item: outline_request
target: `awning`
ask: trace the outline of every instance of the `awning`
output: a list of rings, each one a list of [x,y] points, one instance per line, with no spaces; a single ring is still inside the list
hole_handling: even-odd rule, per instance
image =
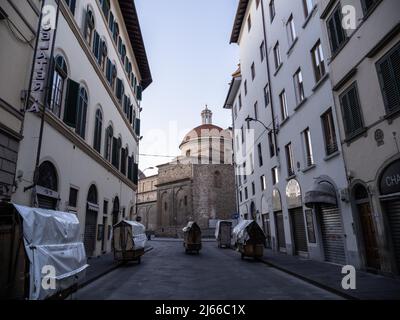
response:
[[[312,208],[316,205],[326,204],[329,205],[337,205],[337,201],[336,192],[334,186],[330,183],[326,181],[320,181],[315,183],[312,189],[305,194],[305,199],[304,203],[306,207]]]

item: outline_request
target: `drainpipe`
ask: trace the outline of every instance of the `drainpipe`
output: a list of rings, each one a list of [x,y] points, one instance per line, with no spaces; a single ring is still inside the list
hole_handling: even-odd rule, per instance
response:
[[[277,143],[276,125],[275,120],[274,106],[271,91],[272,93],[272,86],[271,81],[270,68],[268,56],[268,44],[266,31],[265,18],[265,14],[263,1],[261,1],[262,20],[263,26],[264,40],[266,55],[266,63],[268,82],[271,108],[271,112],[273,129],[273,133],[275,148],[275,153],[279,163],[279,151]]]

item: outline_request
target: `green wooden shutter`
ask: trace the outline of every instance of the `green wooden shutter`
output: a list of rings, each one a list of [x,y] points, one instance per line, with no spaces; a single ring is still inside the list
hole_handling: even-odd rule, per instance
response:
[[[116,168],[118,168],[118,139],[114,137],[113,136],[112,149],[112,165]]]
[[[141,122],[139,118],[136,118],[135,123],[135,132],[138,138],[139,136],[140,138],[140,131],[141,127],[140,129]]]
[[[358,133],[363,127],[363,121],[359,101],[357,88],[354,84],[348,91],[341,96],[342,113],[344,124],[346,136],[348,138]]]
[[[135,163],[133,165],[133,183],[137,185],[138,183],[138,165],[139,164]]]
[[[141,101],[142,99],[142,86],[138,85],[137,88],[137,100]]]
[[[118,78],[117,77],[116,93],[116,95],[117,99],[121,101],[122,99],[122,80]]]
[[[68,79],[66,97],[65,107],[64,118],[64,122],[68,125],[72,127],[76,128],[77,113],[77,109],[79,94],[80,84],[70,79]]]

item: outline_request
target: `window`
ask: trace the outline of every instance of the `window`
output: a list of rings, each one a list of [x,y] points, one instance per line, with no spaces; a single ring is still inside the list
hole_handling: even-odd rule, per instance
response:
[[[268,134],[269,148],[270,156],[271,158],[275,156],[275,146],[274,142],[273,133],[271,130]]]
[[[264,93],[265,107],[267,107],[269,105],[270,101],[270,93],[269,84],[267,84],[264,88]]]
[[[375,6],[378,2],[380,0],[361,0],[363,10],[364,14],[365,15],[369,13]]]
[[[389,114],[400,110],[400,42],[394,48],[390,50],[387,54],[378,61],[377,66],[377,70],[378,74],[386,111]]]
[[[124,92],[125,92],[123,83],[121,79],[117,78],[116,85],[116,96],[119,102],[122,103],[123,95],[124,97]]]
[[[326,153],[328,156],[338,151],[338,145],[337,145],[335,128],[332,111],[330,108],[328,111],[324,113],[321,117],[323,129],[325,143]]]
[[[248,31],[252,30],[251,29],[251,18],[250,13],[247,20],[247,23]]]
[[[247,167],[246,161],[244,162],[242,168],[243,166],[243,181],[246,182],[247,180],[247,171],[246,167]]]
[[[108,59],[107,58],[106,73],[106,77],[109,84],[112,89],[114,89],[115,85],[115,82],[117,74],[117,70],[115,64],[113,63]]]
[[[298,105],[305,99],[304,88],[303,79],[301,71],[301,69],[298,69],[296,73],[294,74],[293,78],[297,105]]]
[[[254,117],[257,121],[258,119],[258,102],[256,101],[254,105]]]
[[[307,129],[306,129],[302,132],[304,144],[305,156],[306,167],[310,167],[310,166],[314,165],[314,161],[312,148],[310,131],[308,127]]]
[[[255,78],[255,66],[254,61],[251,66],[251,72],[252,80],[256,79]]]
[[[246,186],[244,190],[245,192],[245,200],[249,199],[248,198],[248,189]]]
[[[114,137],[112,141],[113,141],[112,150],[112,164],[115,168],[119,170],[120,168],[120,158],[121,152],[122,142],[121,138],[116,138]]]
[[[352,84],[340,97],[340,101],[342,112],[343,119],[346,138],[350,138],[356,135],[361,131],[362,131],[364,127],[363,122],[359,100],[357,87],[356,83]]]
[[[110,11],[109,17],[108,24],[109,29],[114,36],[114,32],[115,22],[113,13]]]
[[[128,147],[121,149],[121,159],[120,170],[123,175],[126,175],[127,171],[126,172],[127,164],[127,160],[129,153]]]
[[[108,19],[110,11],[110,0],[100,0],[100,2],[104,16],[105,16],[107,20]]]
[[[327,22],[327,26],[330,43],[332,54],[333,54],[337,53],[344,43],[347,38],[345,31],[342,27],[342,19],[341,8],[340,3],[335,9],[334,11],[328,19]]]
[[[239,197],[241,203],[243,200],[243,198],[242,191],[239,192]]]
[[[92,11],[88,8],[85,15],[84,34],[84,36],[86,40],[89,45],[92,44],[94,28],[95,28],[94,16]]]
[[[265,43],[263,40],[260,46],[260,57],[262,63],[266,55],[265,47]]]
[[[311,13],[313,9],[314,5],[314,0],[303,0],[303,5],[305,17],[308,17]]]
[[[105,142],[105,150],[104,148],[105,158],[106,160],[111,161],[112,144],[113,138],[113,129],[111,125],[106,129]]]
[[[70,9],[70,10],[74,16],[75,13],[76,3],[76,0],[64,0],[67,5]]]
[[[281,63],[281,59],[280,52],[279,43],[278,41],[275,45],[273,51],[274,49],[274,56],[275,68],[276,70],[280,67]]]
[[[287,169],[288,177],[295,175],[294,166],[294,160],[293,155],[292,144],[290,143],[285,146],[286,161],[287,163]]]
[[[49,104],[50,109],[56,116],[60,117],[61,113],[62,100],[64,95],[65,81],[67,77],[68,72],[66,62],[62,56],[57,56],[54,62],[55,66],[54,67],[54,72],[52,82],[52,89]]]
[[[293,16],[294,15],[291,15],[287,23],[287,31],[288,35],[289,45],[290,46],[293,44],[297,37]]]
[[[278,169],[279,168],[275,167],[271,169],[272,179],[272,184],[275,185],[280,182],[279,181]]]
[[[100,36],[97,32],[98,31],[94,31],[93,41],[92,48],[93,53],[100,66],[101,64],[102,56],[101,49],[102,45],[101,44],[102,42]]]
[[[260,178],[261,191],[265,191],[266,189],[266,180],[265,175],[262,175]]]
[[[247,94],[247,80],[245,80],[244,83],[244,90],[246,96]]]
[[[78,190],[72,187],[70,187],[69,197],[68,206],[74,208],[78,207],[77,206],[78,196]]]
[[[279,97],[280,99],[280,104],[281,116],[283,122],[288,116],[287,103],[287,102],[285,90],[283,90],[280,95]]]
[[[103,118],[102,113],[100,109],[97,109],[95,117],[95,121],[94,140],[94,144],[93,142],[94,149],[100,153],[101,152],[101,148],[102,128],[102,124]]]
[[[274,19],[276,13],[275,9],[275,5],[274,0],[271,0],[269,4],[270,22],[271,20],[271,23]]]
[[[258,152],[259,166],[262,167],[263,165],[262,147],[261,143],[259,143],[257,149],[258,147]]]
[[[245,137],[244,130],[244,126],[242,126],[241,129],[241,137],[242,143],[244,143]]]
[[[104,200],[103,205],[103,214],[106,215],[108,214],[108,205],[110,203],[106,200]]]
[[[76,133],[84,139],[85,137],[86,121],[88,102],[88,95],[86,89],[82,86],[80,89],[78,102],[76,120],[77,120],[76,125]]]
[[[317,82],[325,75],[326,71],[324,57],[320,40],[318,40],[318,41],[314,47],[312,48],[311,53],[312,59],[315,78],[316,82]]]
[[[251,174],[255,173],[254,172],[254,164],[253,153],[250,153],[249,156],[250,160],[249,158],[250,164]]]
[[[255,184],[253,181],[251,185],[252,187],[252,195],[254,196],[256,191],[255,188]]]
[[[113,28],[113,39],[116,45],[117,43],[118,45],[119,33],[119,26],[117,22],[115,22]]]

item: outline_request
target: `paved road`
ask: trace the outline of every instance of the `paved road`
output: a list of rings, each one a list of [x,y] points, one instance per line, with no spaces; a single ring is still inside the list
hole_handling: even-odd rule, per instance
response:
[[[185,255],[182,243],[175,241],[150,241],[155,250],[149,252],[143,257],[140,266],[134,263],[123,266],[78,291],[71,299],[98,299],[102,300],[111,299],[151,299],[168,300],[173,299],[192,300],[229,300],[234,299],[243,300],[252,299],[256,300],[279,299],[340,299],[340,297],[295,278],[257,261],[240,259],[240,254],[230,249],[218,249],[215,242],[204,242],[200,255]]]

